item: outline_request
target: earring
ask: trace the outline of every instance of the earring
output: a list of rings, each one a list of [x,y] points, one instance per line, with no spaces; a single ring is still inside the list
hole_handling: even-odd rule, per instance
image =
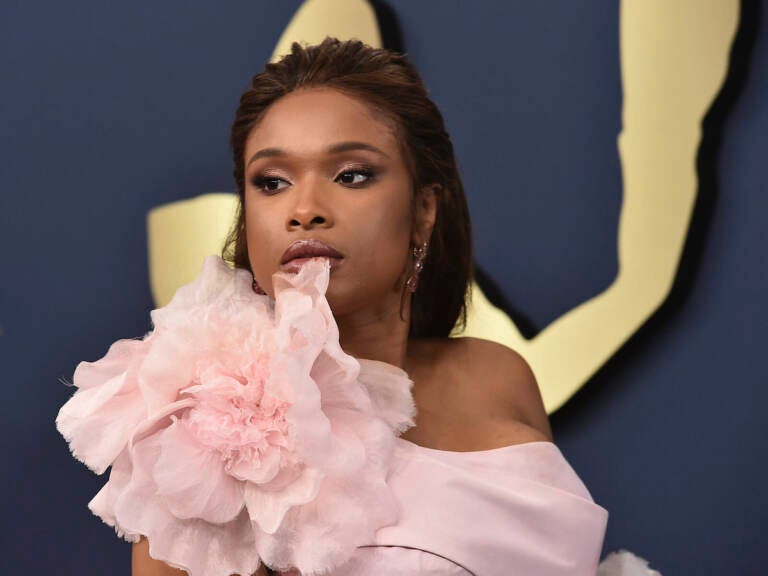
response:
[[[252,281],[252,287],[253,291],[257,294],[264,295],[266,295],[266,293],[259,285],[254,277]]]
[[[412,254],[416,259],[414,265],[414,273],[407,279],[406,286],[409,292],[414,293],[417,288],[419,275],[423,268],[425,259],[427,254],[428,242],[425,241],[422,246],[414,246],[412,249]]]

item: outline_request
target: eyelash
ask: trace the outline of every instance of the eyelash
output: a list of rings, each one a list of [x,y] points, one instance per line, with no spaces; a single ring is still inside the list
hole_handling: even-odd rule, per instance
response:
[[[371,167],[359,167],[361,168],[348,169],[341,172],[333,181],[346,174],[361,174],[366,177],[366,181],[357,184],[349,183],[345,186],[353,188],[361,188],[367,186],[376,178],[377,174],[375,170]],[[273,190],[268,190],[264,189],[264,185],[271,181],[280,180],[287,182],[286,180],[277,176],[272,176],[265,174],[258,174],[252,178],[252,184],[261,192],[266,195],[273,195],[279,192],[279,189]]]

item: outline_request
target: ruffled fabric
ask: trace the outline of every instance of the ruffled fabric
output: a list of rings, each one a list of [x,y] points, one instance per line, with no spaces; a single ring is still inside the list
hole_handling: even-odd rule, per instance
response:
[[[656,570],[650,568],[648,561],[626,550],[620,550],[609,553],[599,566],[597,576],[662,576],[662,574]]]
[[[196,576],[251,575],[263,563],[279,571],[297,570],[304,576],[322,575],[345,562],[358,546],[369,542],[379,528],[398,521],[398,503],[386,479],[396,435],[414,424],[415,408],[407,375],[377,362],[379,379],[366,378],[359,362],[340,348],[338,330],[325,297],[329,279],[329,265],[326,259],[312,259],[298,273],[274,275],[275,299],[253,293],[249,272],[229,268],[218,256],[208,256],[198,279],[179,289],[168,306],[151,311],[153,330],[142,339],[116,341],[100,361],[79,363],[73,380],[78,389],[60,411],[55,423],[76,457],[99,475],[111,466],[109,480],[89,504],[90,509],[130,542],[147,536],[151,556]]]

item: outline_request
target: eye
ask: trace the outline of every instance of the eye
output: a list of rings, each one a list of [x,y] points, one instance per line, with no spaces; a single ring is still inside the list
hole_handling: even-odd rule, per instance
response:
[[[286,184],[290,184],[287,181],[276,176],[262,175],[257,175],[252,180],[252,184],[261,192],[268,195],[274,194],[281,189],[279,185],[280,181]]]
[[[361,168],[357,169],[353,169],[347,170],[339,174],[336,179],[337,181],[341,181],[341,183],[352,187],[361,187],[361,185],[365,185],[374,179],[375,175],[374,171],[368,168]],[[358,178],[362,175],[362,179]]]

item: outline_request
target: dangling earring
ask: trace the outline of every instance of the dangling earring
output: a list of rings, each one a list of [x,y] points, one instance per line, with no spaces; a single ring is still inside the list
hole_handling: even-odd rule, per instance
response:
[[[406,286],[409,292],[413,293],[417,290],[419,275],[424,265],[424,261],[427,255],[428,243],[425,241],[422,246],[414,246],[412,249],[412,254],[416,259],[414,265],[414,271],[407,281]]]
[[[266,293],[259,285],[254,276],[252,283],[252,287],[253,291],[257,294],[264,295],[266,295]]]

